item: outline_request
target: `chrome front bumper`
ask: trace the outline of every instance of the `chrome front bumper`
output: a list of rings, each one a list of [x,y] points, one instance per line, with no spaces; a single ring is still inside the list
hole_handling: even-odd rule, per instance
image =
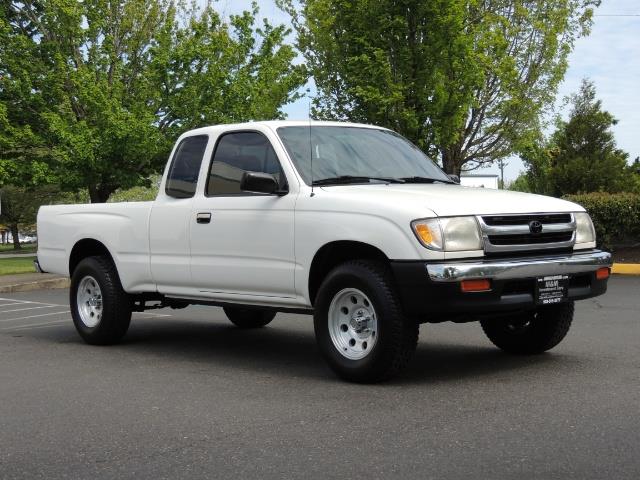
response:
[[[455,282],[474,279],[489,279],[502,280],[528,278],[565,274],[572,274],[592,272],[604,267],[610,267],[612,263],[612,257],[610,253],[596,250],[583,253],[503,260],[499,259],[489,260],[454,261],[442,263],[433,263],[427,264],[427,271],[431,280],[435,282]]]

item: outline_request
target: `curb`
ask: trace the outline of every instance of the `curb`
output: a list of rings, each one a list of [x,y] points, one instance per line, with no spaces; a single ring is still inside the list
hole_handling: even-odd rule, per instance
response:
[[[42,289],[55,289],[68,288],[70,284],[70,279],[65,277],[61,277],[57,278],[51,278],[32,282],[20,283],[12,285],[4,285],[0,286],[0,293],[10,293],[25,292]]]
[[[640,264],[630,264],[614,263],[610,272],[614,274],[631,275],[640,275]]]

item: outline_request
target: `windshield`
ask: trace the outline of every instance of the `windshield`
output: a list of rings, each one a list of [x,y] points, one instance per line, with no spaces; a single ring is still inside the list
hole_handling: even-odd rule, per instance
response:
[[[313,184],[331,184],[334,178],[338,184],[345,180],[367,183],[373,180],[381,181],[396,180],[408,183],[423,181],[437,181],[452,183],[447,175],[415,146],[395,132],[380,129],[334,126],[293,126],[277,128],[278,133],[303,180],[309,185]],[[313,156],[313,175],[311,175],[311,152]]]

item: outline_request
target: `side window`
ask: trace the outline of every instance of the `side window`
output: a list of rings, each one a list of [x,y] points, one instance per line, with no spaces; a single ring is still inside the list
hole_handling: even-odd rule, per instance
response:
[[[255,132],[238,132],[223,135],[219,140],[210,166],[206,190],[206,195],[225,195],[242,193],[240,189],[240,183],[243,173],[247,171],[272,174],[282,189],[286,184],[286,180],[275,152],[269,141],[263,134]]]
[[[165,191],[167,195],[177,198],[191,198],[195,193],[200,167],[209,137],[205,135],[186,137],[178,146],[175,152],[166,181]]]

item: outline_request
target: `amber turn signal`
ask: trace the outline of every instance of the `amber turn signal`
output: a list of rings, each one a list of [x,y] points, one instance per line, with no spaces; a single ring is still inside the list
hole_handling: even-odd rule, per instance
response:
[[[433,242],[434,236],[428,226],[424,224],[418,224],[415,226],[415,230],[420,238],[424,243],[428,245]]]
[[[478,280],[465,280],[460,283],[462,292],[472,292],[491,291],[491,282],[487,279],[482,279]]]
[[[610,268],[608,267],[601,267],[603,268],[599,268],[596,272],[596,277],[598,280],[602,280],[607,279],[610,275]]]

